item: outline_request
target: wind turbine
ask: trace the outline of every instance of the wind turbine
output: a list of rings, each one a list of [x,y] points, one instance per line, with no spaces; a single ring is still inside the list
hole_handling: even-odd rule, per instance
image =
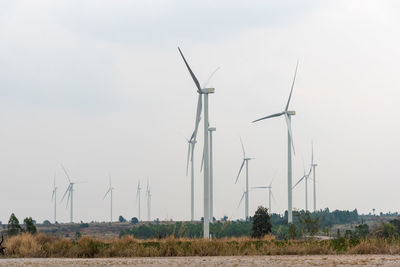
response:
[[[294,76],[289,97],[285,108],[283,112],[278,113],[274,114],[258,119],[252,122],[255,122],[270,118],[277,117],[284,115],[286,121],[288,132],[288,223],[292,223],[293,222],[292,213],[292,154],[291,149],[293,146],[293,151],[295,154],[295,150],[294,148],[291,127],[291,116],[293,116],[296,114],[295,111],[290,111],[288,110],[290,102],[293,89],[295,82],[297,71],[298,66],[298,62],[297,62]]]
[[[202,103],[202,94],[204,97],[204,219],[203,234],[204,238],[209,238],[210,211],[210,195],[209,191],[210,187],[209,182],[209,154],[208,150],[209,146],[208,141],[208,129],[209,125],[208,116],[208,95],[215,92],[215,88],[206,88],[207,84],[218,69],[218,68],[212,73],[202,89],[199,82],[195,75],[188,64],[182,52],[178,46],[178,49],[185,64],[197,88],[197,93],[199,94],[198,99],[197,111],[196,114],[195,129],[191,138],[191,140],[196,140],[197,132],[201,117]]]
[[[191,167],[191,221],[194,221],[194,159],[193,161],[194,148],[196,143],[195,136],[193,139],[193,134],[190,140],[186,138],[188,143],[187,165],[186,168],[186,175],[188,174],[189,160],[190,157]]]
[[[113,211],[112,213],[113,207],[113,191],[114,189],[111,184],[111,176],[109,176],[109,187],[104,196],[103,199],[104,200],[109,193],[110,195],[110,222],[112,222],[112,217]]]
[[[137,191],[136,200],[138,204],[138,219],[140,222],[141,218],[141,211],[140,196],[141,187],[140,186],[140,179],[138,182]]]
[[[246,164],[246,188],[242,197],[242,200],[244,195],[245,197],[245,219],[247,222],[249,215],[248,217],[249,209],[249,194],[248,175],[248,161],[252,159],[253,158],[250,158],[246,157],[244,146],[241,137],[240,139],[242,147],[243,155],[243,160],[237,176],[235,183],[236,184],[239,178],[241,172],[243,168],[244,164]]]
[[[151,219],[151,195],[152,197],[149,185],[149,180],[147,180],[147,187],[146,191],[147,203],[147,220],[150,221]]]
[[[313,172],[313,195],[314,195],[313,199],[314,203],[313,202],[314,206],[314,212],[316,212],[316,182],[315,171],[315,167],[319,166],[318,165],[314,163],[313,148],[313,142],[312,144],[312,154],[311,165]]]
[[[56,223],[57,222],[56,217],[56,193],[57,189],[56,184],[56,174],[54,174],[53,188],[52,195],[52,201],[54,201],[54,223]]]
[[[308,211],[308,182],[309,176],[311,172],[311,166],[310,169],[308,173],[307,174],[304,167],[304,174],[299,180],[293,187],[293,189],[302,181],[304,180],[305,182],[305,211]]]
[[[68,192],[67,204],[66,202],[66,206],[67,208],[69,203],[70,205],[70,223],[73,223],[73,188],[75,184],[86,183],[84,182],[72,182],[69,175],[66,170],[64,166],[61,163],[61,166],[63,170],[66,175],[66,177],[68,180],[69,184],[61,200],[61,203],[67,194]]]
[[[272,183],[274,179],[273,178],[268,186],[264,186],[252,187],[252,189],[268,189],[269,209],[270,210],[268,210],[270,214],[272,214],[271,201],[271,197],[275,199],[272,192]]]

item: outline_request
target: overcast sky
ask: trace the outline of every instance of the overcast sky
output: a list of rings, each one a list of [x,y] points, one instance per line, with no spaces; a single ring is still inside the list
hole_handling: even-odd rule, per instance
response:
[[[358,209],[361,213],[398,211],[400,129],[398,104],[400,100],[399,68],[400,56],[400,5],[395,1],[120,1],[0,1],[0,150],[1,207],[0,218],[5,223],[13,211],[20,219],[30,216],[40,222],[54,219],[51,198],[53,178],[55,172],[58,191],[58,222],[69,221],[69,211],[60,200],[68,184],[60,165],[64,164],[74,181],[88,181],[74,187],[74,221],[107,221],[109,217],[109,200],[103,200],[110,173],[114,188],[114,219],[120,214],[129,219],[137,215],[136,188],[139,179],[145,189],[148,176],[152,192],[152,218],[190,220],[190,178],[185,175],[187,144],[185,139],[193,131],[197,98],[196,88],[177,50],[180,46],[193,70],[202,84],[216,67],[221,67],[210,84],[216,88],[215,94],[210,96],[210,123],[217,128],[214,138],[215,217],[244,218],[244,206],[237,207],[246,181],[244,175],[234,184],[242,159],[239,135],[243,138],[248,156],[257,158],[249,162],[249,186],[267,185],[277,172],[272,185],[276,201],[272,205],[273,212],[283,212],[287,206],[287,132],[283,116],[253,124],[251,120],[284,110],[296,63],[299,59],[299,70],[290,108],[298,113],[291,119],[296,151],[293,164],[293,181],[297,181],[303,174],[303,161],[307,168],[310,162],[312,140],[317,164],[317,208],[344,209]],[[203,214],[203,184],[200,170],[203,136],[202,124],[195,156],[195,216],[198,220]],[[250,191],[250,215],[260,205],[268,205],[267,191]],[[293,208],[305,209],[304,183],[294,190]],[[142,190],[142,219],[147,214]],[[313,199],[310,192],[309,199],[310,207]]]

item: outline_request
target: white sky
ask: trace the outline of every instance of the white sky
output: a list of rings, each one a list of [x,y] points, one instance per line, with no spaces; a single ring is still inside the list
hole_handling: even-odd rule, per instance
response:
[[[301,61],[290,107],[297,112],[292,122],[296,152],[293,170],[295,183],[303,174],[303,158],[308,165],[313,141],[317,166],[317,208],[357,209],[362,213],[398,210],[400,165],[398,159],[400,127],[397,122],[400,112],[396,107],[400,99],[399,86],[400,36],[400,5],[394,1],[122,1],[0,1],[0,175],[2,190],[0,220],[6,222],[13,211],[20,219],[30,216],[40,222],[54,217],[51,199],[53,176],[56,171],[59,201],[67,186],[67,180],[60,167],[63,162],[74,180],[89,181],[75,186],[74,221],[106,221],[109,217],[109,201],[102,199],[108,185],[108,173],[113,177],[114,195],[114,219],[120,214],[129,219],[137,215],[136,188],[139,178],[144,186],[148,176],[152,190],[152,218],[186,220],[190,218],[190,178],[185,176],[187,144],[183,136],[190,136],[193,129],[197,97],[195,86],[177,50],[178,44],[201,82],[217,67],[221,67],[211,82],[217,92],[210,96],[210,123],[218,129],[214,136],[215,217],[240,218],[244,216],[244,206],[237,208],[244,184],[244,175],[234,184],[242,158],[239,136],[243,138],[249,156],[257,158],[250,162],[250,186],[266,185],[278,173],[273,183],[273,192],[277,201],[273,206],[273,211],[283,212],[287,204],[287,138],[284,118],[277,118],[255,124],[249,123],[254,119],[282,111],[287,101],[296,61]],[[202,175],[199,171],[203,139],[201,126],[196,155],[196,177],[195,216],[201,218],[203,210]],[[267,191],[250,191],[250,215],[260,205],[267,205]],[[304,209],[304,183],[294,190],[294,208]],[[68,222],[69,215],[64,202],[58,205],[58,222]],[[145,218],[145,201],[142,193],[142,218]]]

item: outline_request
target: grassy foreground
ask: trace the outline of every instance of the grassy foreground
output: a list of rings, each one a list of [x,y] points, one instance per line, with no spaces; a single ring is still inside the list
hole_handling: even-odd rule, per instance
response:
[[[8,238],[5,243],[6,248],[6,257],[68,257],[81,258],[104,257],[157,257],[180,256],[229,256],[252,255],[312,255],[335,254],[400,254],[400,239],[380,239],[376,238],[366,239],[347,239],[341,238],[336,240],[278,241],[268,235],[263,239],[240,238],[208,240],[198,239],[177,239],[171,238],[156,240],[139,240],[129,236],[112,240],[95,239],[88,237],[83,237],[76,241],[40,233],[33,235],[26,233]]]

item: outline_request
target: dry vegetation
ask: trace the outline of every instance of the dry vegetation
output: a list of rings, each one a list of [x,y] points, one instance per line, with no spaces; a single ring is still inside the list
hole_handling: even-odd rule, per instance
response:
[[[241,238],[208,240],[198,239],[177,239],[171,238],[156,240],[139,240],[129,236],[114,240],[98,239],[83,237],[76,241],[71,240],[41,233],[35,235],[25,234],[14,236],[6,240],[6,257],[64,257],[83,258],[124,257],[159,257],[182,256],[233,256],[282,255],[315,255],[338,254],[400,254],[400,239],[379,239],[375,238],[358,240],[344,239],[333,240],[283,241],[278,241],[269,235],[262,239]]]

